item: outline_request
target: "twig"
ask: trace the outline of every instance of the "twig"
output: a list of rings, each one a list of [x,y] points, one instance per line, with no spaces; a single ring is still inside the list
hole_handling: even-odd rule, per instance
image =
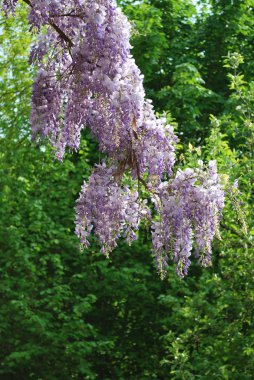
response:
[[[48,22],[50,26],[52,26],[59,35],[69,46],[69,47],[73,47],[74,45],[70,38],[57,26],[51,18],[49,18]],[[33,6],[30,1],[31,0],[22,0],[27,4],[32,8],[33,8]]]

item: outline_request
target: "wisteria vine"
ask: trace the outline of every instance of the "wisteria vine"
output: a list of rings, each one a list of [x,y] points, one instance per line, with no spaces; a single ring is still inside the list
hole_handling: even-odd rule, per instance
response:
[[[175,161],[175,144],[177,140],[172,128],[164,117],[157,117],[151,101],[145,98],[142,75],[131,54],[131,25],[114,0],[22,0],[29,5],[29,21],[31,28],[39,33],[38,42],[31,50],[30,63],[38,65],[38,73],[33,88],[30,120],[33,138],[48,137],[57,158],[63,160],[66,149],[78,150],[82,129],[88,127],[99,143],[99,149],[108,156],[106,161],[96,166],[88,182],[83,185],[76,207],[76,233],[84,247],[88,247],[91,234],[97,237],[103,254],[107,255],[116,247],[118,238],[123,235],[129,243],[136,239],[136,233],[142,220],[148,221],[151,226],[154,256],[158,272],[164,277],[168,267],[168,259],[172,257],[176,264],[176,270],[179,276],[183,277],[187,274],[192,250],[201,265],[206,266],[211,262],[211,243],[218,230],[221,214],[224,204],[224,193],[216,168],[216,163],[211,161],[205,169],[201,160],[197,169],[178,170],[174,177],[173,172]],[[10,12],[14,13],[18,0],[4,0],[2,7],[7,16]],[[130,178],[127,185],[124,179],[128,173]],[[146,202],[149,196],[152,202]],[[140,187],[144,189],[141,196]]]

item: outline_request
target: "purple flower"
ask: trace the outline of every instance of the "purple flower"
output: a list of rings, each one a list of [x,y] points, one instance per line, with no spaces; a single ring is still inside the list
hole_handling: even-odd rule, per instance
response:
[[[107,254],[114,249],[120,236],[124,236],[129,244],[136,239],[136,233],[142,219],[150,220],[150,212],[144,200],[140,199],[139,189],[141,185],[145,187],[146,197],[150,196],[155,205],[156,217],[152,224],[152,237],[156,266],[162,278],[166,275],[169,257],[176,263],[176,272],[182,278],[187,274],[193,247],[201,265],[205,266],[210,265],[213,239],[218,230],[221,214],[224,204],[224,193],[220,184],[215,161],[210,161],[206,170],[201,160],[197,169],[178,170],[175,177],[172,177],[175,160],[175,144],[177,140],[172,128],[164,117],[156,117],[151,100],[145,98],[143,77],[132,56],[130,43],[131,25],[114,0],[30,0],[29,21],[32,29],[39,31],[43,28],[47,32],[40,36],[36,45],[32,48],[30,61],[38,65],[38,72],[33,87],[30,121],[34,138],[48,137],[58,159],[63,160],[66,149],[79,150],[82,129],[88,126],[98,141],[100,150],[107,155],[109,165],[97,165],[88,182],[83,185],[76,207],[76,233],[84,247],[88,247],[91,234],[96,236],[100,244],[102,253]],[[4,0],[2,9],[8,14],[15,11],[17,0]],[[127,175],[129,187],[123,184]]]

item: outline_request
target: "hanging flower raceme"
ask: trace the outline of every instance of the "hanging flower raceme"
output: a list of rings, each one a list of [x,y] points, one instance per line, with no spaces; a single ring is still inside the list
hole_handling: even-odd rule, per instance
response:
[[[137,230],[142,219],[150,220],[150,212],[138,192],[140,185],[144,186],[146,195],[150,193],[151,198],[155,200],[155,207],[158,216],[152,225],[152,236],[157,268],[163,276],[168,265],[168,252],[177,264],[177,272],[181,278],[186,274],[190,263],[191,252],[194,245],[199,262],[203,265],[209,265],[211,258],[211,244],[218,227],[224,197],[214,163],[210,163],[208,171],[202,169],[178,171],[175,178],[172,178],[175,159],[175,143],[177,139],[171,126],[167,124],[166,118],[158,118],[155,114],[151,101],[146,99],[143,84],[143,77],[132,56],[130,43],[131,27],[127,19],[113,0],[22,0],[28,4],[30,9],[28,18],[32,29],[44,32],[39,35],[37,44],[32,48],[30,61],[38,66],[38,74],[33,86],[32,103],[30,121],[34,138],[47,137],[52,145],[57,158],[63,160],[66,149],[78,151],[82,129],[88,127],[98,141],[100,150],[109,157],[110,166],[98,165],[95,169],[88,182],[83,185],[76,207],[76,232],[85,248],[89,245],[90,234],[98,238],[103,253],[109,253],[117,244],[117,239],[121,236],[125,237],[129,243],[135,239]],[[11,0],[3,0],[4,13],[14,12],[17,1]],[[129,175],[130,187],[123,185],[122,180],[125,174]]]
[[[92,231],[98,239],[101,246],[101,252],[107,254],[113,250],[117,245],[117,240],[121,235],[124,236],[129,244],[136,239],[135,231],[138,230],[141,219],[150,219],[150,212],[146,205],[146,202],[139,199],[139,195],[137,190],[130,190],[127,186],[123,187],[118,183],[117,178],[119,178],[118,168],[113,166],[108,168],[104,165],[98,165],[91,176],[88,183],[84,183],[80,196],[77,202],[76,211],[76,233],[80,239],[82,246],[89,247],[89,238]]]
[[[198,169],[187,169],[183,171],[178,170],[175,178],[168,182],[163,182],[159,187],[159,202],[156,203],[159,219],[154,222],[152,229],[153,242],[157,268],[161,275],[164,275],[168,265],[168,253],[170,253],[173,259],[177,264],[176,271],[180,277],[184,277],[187,273],[190,262],[190,258],[193,245],[195,245],[195,254],[202,266],[207,266],[211,264],[212,242],[214,237],[218,232],[219,222],[224,204],[224,192],[220,183],[215,161],[210,161],[206,170],[202,168],[203,164],[200,160]]]

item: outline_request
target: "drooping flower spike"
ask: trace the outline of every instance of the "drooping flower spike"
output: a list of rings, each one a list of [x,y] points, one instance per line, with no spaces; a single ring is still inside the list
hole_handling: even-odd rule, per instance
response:
[[[116,247],[118,237],[123,236],[131,243],[142,219],[151,220],[151,214],[145,202],[140,199],[135,183],[142,185],[154,201],[157,214],[152,223],[152,237],[156,266],[163,277],[166,273],[169,255],[176,263],[176,271],[180,277],[186,276],[190,261],[191,252],[194,245],[196,254],[201,265],[209,265],[211,258],[211,244],[218,227],[224,200],[224,194],[219,182],[215,163],[211,162],[207,170],[200,169],[179,171],[173,179],[173,169],[175,161],[175,143],[177,139],[172,128],[165,119],[156,117],[151,101],[145,98],[143,83],[143,77],[132,56],[130,43],[131,25],[114,0],[23,0],[28,4],[30,9],[28,17],[31,28],[39,32],[43,26],[47,33],[40,33],[37,44],[32,48],[30,61],[38,66],[38,74],[33,86],[31,114],[30,118],[33,138],[47,137],[52,145],[57,158],[62,160],[66,150],[79,150],[82,129],[89,128],[99,143],[99,149],[108,156],[110,165],[97,165],[88,182],[83,185],[76,207],[76,233],[84,246],[88,246],[91,233],[97,237],[103,253],[107,254]],[[3,0],[3,9],[7,15],[15,11],[17,0]],[[130,187],[123,185],[122,178],[127,172],[131,173]]]

